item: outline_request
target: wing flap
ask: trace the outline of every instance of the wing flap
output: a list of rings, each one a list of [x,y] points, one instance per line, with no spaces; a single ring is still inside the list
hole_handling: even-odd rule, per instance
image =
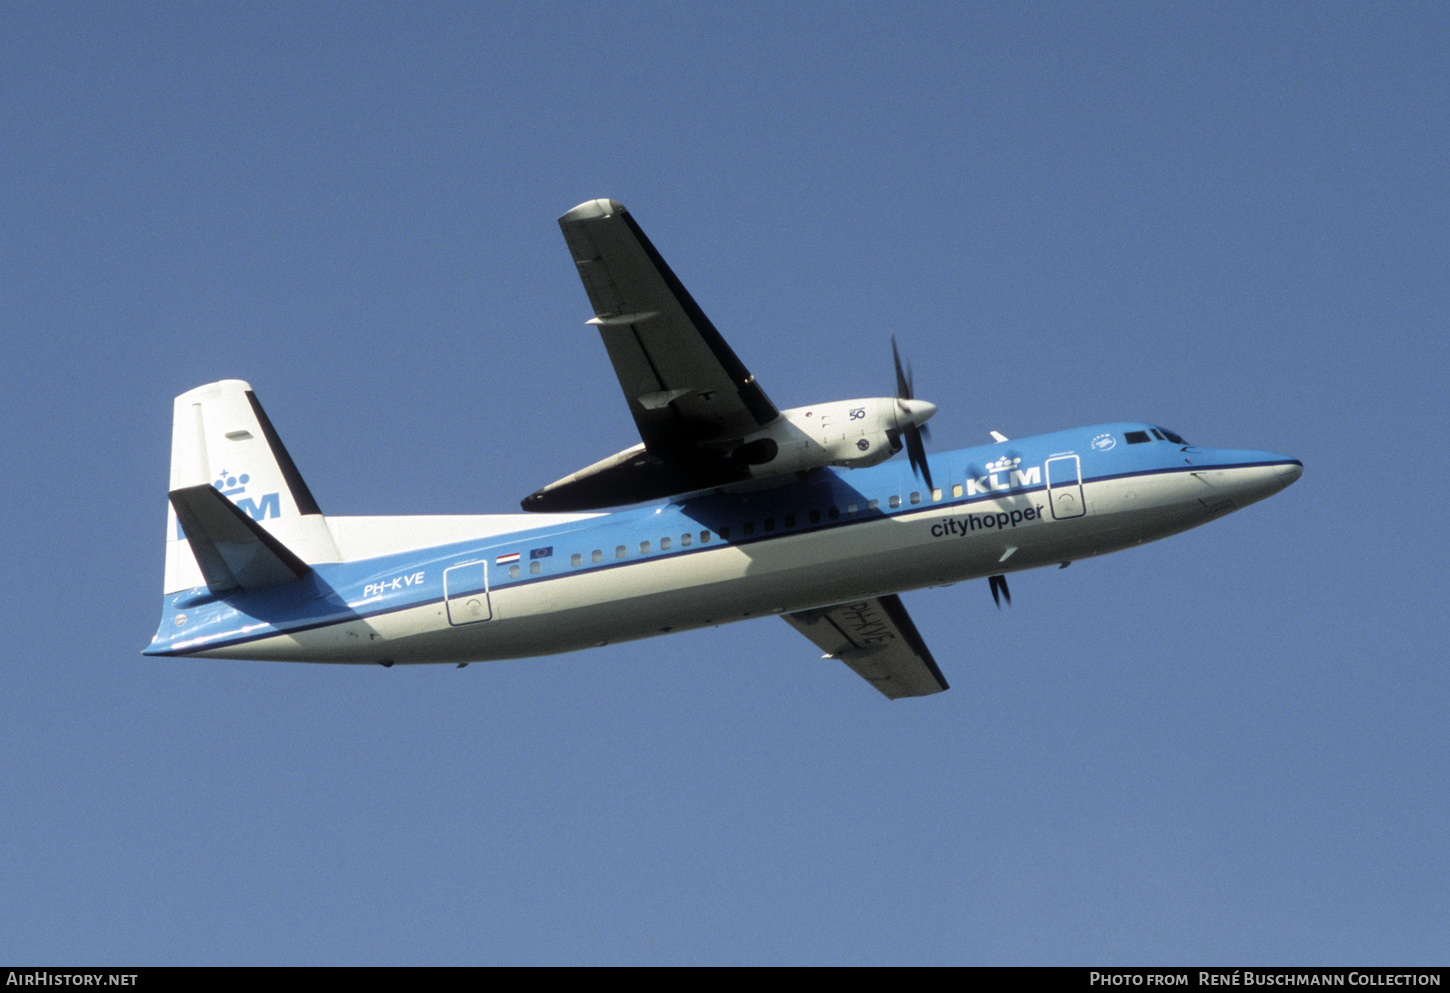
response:
[[[827,656],[841,660],[890,699],[927,695],[947,690],[949,686],[898,596],[894,595],[786,614],[785,620],[823,650]]]

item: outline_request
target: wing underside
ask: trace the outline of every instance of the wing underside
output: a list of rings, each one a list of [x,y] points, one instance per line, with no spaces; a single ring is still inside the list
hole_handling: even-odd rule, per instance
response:
[[[560,226],[595,312],[593,323],[600,333],[646,448],[657,453],[699,444],[739,438],[774,420],[779,412],[623,206],[612,200],[593,200],[577,207],[560,217]]]
[[[782,615],[790,624],[823,650],[827,656],[841,660],[890,699],[933,694],[950,688],[898,596],[893,595]]]
[[[621,204],[613,200],[593,200],[577,206],[558,221],[596,316],[588,322],[598,329],[643,443],[554,482],[524,499],[523,508],[532,511],[577,511],[650,500],[750,479],[746,466],[731,458],[741,439],[779,418],[778,410]]]

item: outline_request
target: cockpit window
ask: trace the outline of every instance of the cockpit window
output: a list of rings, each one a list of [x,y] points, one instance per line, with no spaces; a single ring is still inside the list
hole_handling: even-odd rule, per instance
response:
[[[1176,433],[1161,427],[1151,427],[1146,430],[1127,431],[1124,436],[1128,444],[1140,444],[1150,442],[1154,440],[1165,441],[1178,445],[1188,446],[1190,444]]]

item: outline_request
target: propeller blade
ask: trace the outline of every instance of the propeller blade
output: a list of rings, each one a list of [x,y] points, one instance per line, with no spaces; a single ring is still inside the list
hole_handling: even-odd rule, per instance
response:
[[[899,354],[894,334],[891,339],[897,386],[897,398],[910,400],[914,398],[909,372],[903,372],[903,368]]]
[[[927,461],[923,439],[930,437],[924,426],[918,425],[908,420],[901,428],[910,465],[924,480],[929,490],[934,488]],[[912,371],[909,362],[904,370],[894,333],[891,341],[897,388],[897,399],[905,401],[914,400],[914,391]]]
[[[934,487],[927,462],[921,429],[914,424],[908,422],[903,431],[909,462],[912,468],[922,476],[928,489],[934,489]]]
[[[1008,606],[1011,606],[1011,597],[1005,575],[995,575],[988,578],[994,601],[1000,611],[1002,598],[1006,600]]]

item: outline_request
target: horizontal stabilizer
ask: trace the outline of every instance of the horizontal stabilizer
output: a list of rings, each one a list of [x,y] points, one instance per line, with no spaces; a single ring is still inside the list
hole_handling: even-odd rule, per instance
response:
[[[948,685],[898,595],[893,595],[782,615],[789,623],[833,658],[844,662],[890,699],[933,694],[948,689]]]
[[[210,590],[216,594],[238,589],[252,589],[285,583],[306,575],[312,569],[211,485],[201,484],[170,491],[169,500]]]

